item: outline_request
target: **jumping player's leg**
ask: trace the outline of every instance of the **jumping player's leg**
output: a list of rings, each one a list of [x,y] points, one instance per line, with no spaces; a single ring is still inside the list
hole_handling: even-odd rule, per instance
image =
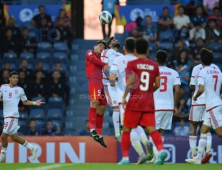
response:
[[[96,110],[99,104],[99,100],[95,99],[90,102],[90,106],[88,114],[89,118],[90,132],[94,131],[95,130],[96,116]]]
[[[99,136],[102,136],[102,130],[104,117],[105,109],[106,105],[100,104],[99,104],[97,108],[96,114],[97,112],[96,117],[96,130]]]
[[[119,140],[119,143],[121,139],[120,130],[120,111],[118,106],[114,106],[113,109],[113,113],[112,117],[115,131],[115,136],[118,142]]]

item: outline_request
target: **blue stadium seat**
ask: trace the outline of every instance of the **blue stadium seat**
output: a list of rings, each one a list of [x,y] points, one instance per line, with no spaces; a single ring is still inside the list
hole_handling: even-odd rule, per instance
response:
[[[63,109],[63,99],[60,97],[50,97],[48,101],[48,107],[50,108],[54,107],[55,108],[59,108]]]
[[[26,110],[25,111],[19,112],[19,116],[20,115],[19,119],[23,120],[27,120],[28,118],[28,114]]]
[[[48,120],[61,120],[62,118],[62,113],[61,109],[56,108],[52,108],[48,110],[47,116]]]
[[[151,52],[156,51],[156,44],[153,42],[149,42],[149,51]]]
[[[18,125],[19,127],[20,125],[20,129],[18,130],[22,131],[25,131],[27,128],[27,122],[24,120],[19,120]]]
[[[16,63],[17,63],[17,54],[15,53],[4,53],[3,58],[3,62]]]
[[[20,54],[20,60],[21,62],[24,58],[25,59],[30,63],[32,62],[33,64],[34,60],[34,54],[29,52],[24,52]]]
[[[56,42],[58,43],[54,43],[54,51],[61,51],[68,52],[69,51],[67,43],[61,42]]]
[[[51,67],[49,63],[43,63],[43,70],[47,71],[48,72],[49,72],[52,70],[50,69]],[[37,70],[37,63],[35,67]]]
[[[45,114],[43,109],[32,109],[30,113],[30,119],[39,120],[45,120]]]
[[[162,50],[166,49],[170,51],[173,51],[173,43],[169,42],[161,42],[158,48],[158,50]]]
[[[211,44],[210,42],[208,48],[214,52],[222,52],[222,43],[216,42],[212,42]]]
[[[52,48],[51,47],[51,43],[47,42],[41,42],[39,43],[38,44],[38,51],[44,51],[51,52]]]
[[[74,130],[75,129],[74,126],[74,122],[70,121],[66,121],[68,122],[65,122],[65,128],[70,130],[70,129]]]
[[[77,134],[76,134],[74,130],[66,129],[64,129],[64,134],[63,132],[64,136],[70,136],[79,135]]]
[[[63,63],[67,63],[68,59],[68,57],[67,53],[63,52],[54,52],[53,57],[53,61],[54,63],[58,62]]]
[[[46,62],[50,62],[51,60],[51,54],[48,52],[38,52],[36,57],[36,61],[39,62],[40,61],[45,63]]]
[[[61,63],[61,71],[66,72],[67,70],[67,64],[63,63]],[[52,71],[56,70],[55,69],[55,67],[56,63],[52,64],[51,72]]]
[[[27,65],[28,69],[33,69],[33,63],[28,62],[28,67]],[[21,62],[19,65],[19,70],[21,67]]]
[[[212,62],[217,63],[222,63],[222,52],[213,52],[214,57],[214,61]]]

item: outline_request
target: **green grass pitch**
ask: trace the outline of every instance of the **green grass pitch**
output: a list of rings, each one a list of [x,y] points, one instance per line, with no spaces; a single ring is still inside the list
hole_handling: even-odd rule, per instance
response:
[[[0,164],[0,169],[3,170],[210,170],[208,169],[217,170],[221,170],[222,164],[212,164],[200,165],[180,164],[174,164],[154,165],[147,165],[149,164],[137,165],[133,164],[127,165],[120,165],[108,163],[107,164],[103,163],[99,164],[100,163],[92,164],[67,164],[63,163],[53,164],[46,164],[42,163],[38,164],[24,163],[18,163],[8,164],[2,163],[4,164]]]

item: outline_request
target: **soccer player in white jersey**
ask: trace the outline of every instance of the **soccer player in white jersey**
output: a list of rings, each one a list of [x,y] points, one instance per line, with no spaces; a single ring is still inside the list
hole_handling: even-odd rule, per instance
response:
[[[0,162],[3,162],[5,158],[6,153],[8,144],[8,140],[7,139],[9,135],[13,141],[18,143],[22,145],[31,151],[33,160],[35,159],[38,148],[37,146],[34,146],[29,143],[24,139],[18,136],[17,131],[19,129],[18,122],[19,115],[18,108],[18,104],[20,100],[21,99],[24,105],[35,105],[39,106],[44,103],[40,101],[42,100],[38,100],[34,102],[30,101],[28,101],[23,89],[23,88],[17,86],[18,80],[18,73],[16,72],[11,72],[9,75],[9,80],[10,84],[5,84],[1,85],[0,92],[0,101],[3,101],[3,107],[4,123],[4,127],[3,131],[1,135],[2,142],[2,146],[0,158]]]
[[[198,89],[196,93],[193,97],[194,102],[195,101],[205,92],[206,104],[206,112],[204,116],[204,121],[200,131],[201,134],[199,142],[197,155],[195,156],[191,159],[186,159],[185,161],[192,164],[201,164],[202,157],[207,143],[207,133],[210,129],[212,127],[215,131],[218,136],[218,137],[222,137],[222,102],[220,94],[222,82],[222,75],[220,71],[213,68],[211,66],[213,60],[213,56],[212,52],[207,49],[203,48],[200,52],[200,57],[203,68],[199,73],[198,76]]]
[[[177,101],[178,103],[180,84],[181,84],[179,75],[176,71],[165,66],[165,65],[167,61],[167,52],[163,50],[159,50],[156,54],[156,62],[157,62],[159,66],[160,78],[160,88],[154,92],[155,113],[156,128],[159,132],[161,135],[163,143],[164,141],[164,130],[171,130],[172,120],[173,114],[177,114]],[[154,153],[158,152],[154,146]],[[175,89],[175,93],[173,93],[173,89]]]
[[[205,102],[206,104],[205,97],[205,93],[203,92],[197,99],[196,101],[192,100],[192,104],[189,117],[190,127],[190,132],[189,141],[191,152],[192,153],[191,157],[193,157],[196,155],[196,151],[197,135],[196,133],[198,124],[199,122],[203,121],[205,113],[206,107]],[[195,90],[194,95],[197,93],[198,89],[198,76],[199,72],[203,69],[203,65],[201,64],[198,65],[194,67],[191,75],[190,88],[191,90]],[[206,153],[203,159],[202,158],[202,163],[208,163],[212,155],[211,151],[212,141],[212,137],[210,132],[208,132],[207,135],[207,140]],[[211,64],[210,67],[219,71],[221,70],[215,64]]]
[[[111,82],[115,82],[117,75],[118,77],[117,89],[118,93],[118,102],[120,111],[121,123],[123,123],[124,115],[125,110],[123,109],[122,104],[122,99],[125,91],[126,85],[126,79],[127,71],[125,71],[128,62],[137,59],[137,58],[134,54],[134,47],[135,39],[131,37],[130,37],[125,40],[125,41],[123,49],[124,51],[125,56],[123,56],[116,58],[115,59],[111,67],[110,71],[110,75],[109,79]],[[154,157],[152,148],[153,146],[151,142],[149,142],[144,131],[142,127],[138,126],[137,128],[131,130],[130,135],[130,137],[132,145],[136,151],[140,156],[140,157],[137,163],[140,164],[144,163],[146,160],[150,160]],[[145,154],[141,144],[141,142],[143,143],[146,149],[147,156],[146,154]],[[129,95],[128,94],[127,99],[129,99]]]
[[[107,101],[109,105],[109,106],[113,108],[113,115],[112,115],[115,132],[115,137],[117,141],[119,141],[121,140],[120,127],[120,112],[118,107],[117,96],[117,82],[111,84],[108,78],[106,77],[108,76],[107,73],[103,72],[103,78],[104,90]],[[111,67],[112,64],[115,58],[122,56],[123,56],[122,54],[118,52],[120,45],[118,41],[113,37],[112,37],[108,40],[107,45],[109,49],[103,51],[101,55],[101,61],[107,64]]]

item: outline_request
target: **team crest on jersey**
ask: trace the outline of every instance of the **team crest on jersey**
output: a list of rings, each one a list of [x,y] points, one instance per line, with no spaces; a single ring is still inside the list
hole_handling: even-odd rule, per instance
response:
[[[113,104],[116,104],[116,100],[115,101],[114,99]]]
[[[19,93],[17,92],[19,91],[15,90],[15,94]]]

